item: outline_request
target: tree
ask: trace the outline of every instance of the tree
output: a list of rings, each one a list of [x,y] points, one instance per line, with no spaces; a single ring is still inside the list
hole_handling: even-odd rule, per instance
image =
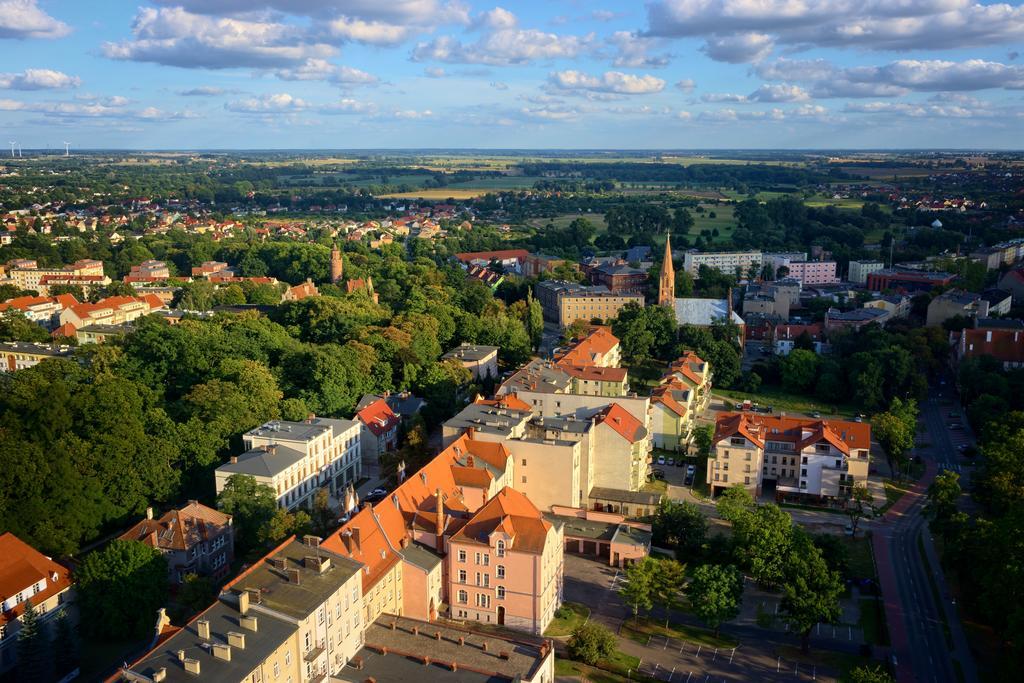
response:
[[[906,453],[914,444],[914,431],[908,428],[906,422],[899,415],[890,411],[874,415],[872,422],[872,432],[886,453],[890,468],[897,473],[902,473],[902,465],[906,460]]]
[[[795,348],[787,355],[782,357],[779,362],[783,385],[789,391],[795,393],[803,393],[810,389],[815,383],[818,378],[819,358],[813,351]]]
[[[188,610],[188,614],[194,614],[204,609],[214,602],[217,596],[218,590],[217,586],[207,577],[189,573],[185,578],[178,592],[177,601]]]
[[[576,628],[572,634],[567,644],[567,650],[570,658],[593,666],[612,655],[616,648],[616,639],[613,633],[604,626],[594,622],[589,622]]]
[[[20,311],[16,309],[11,309],[0,314],[0,341],[45,342],[51,341],[50,334],[42,327],[29,319]]]
[[[807,534],[798,529],[792,531],[791,549],[784,556],[785,575],[783,583],[784,596],[779,607],[785,620],[793,631],[801,635],[801,650],[806,653],[809,649],[810,632],[818,622],[832,622],[840,616],[839,597],[844,589],[838,573],[830,569],[821,554]]]
[[[79,603],[83,614],[90,616],[81,623],[83,628],[97,637],[114,640],[139,637],[151,631],[157,610],[166,602],[168,590],[167,561],[158,550],[140,542],[116,539],[103,549],[87,554],[75,572]]]
[[[848,679],[849,683],[894,683],[894,678],[878,664],[873,667],[867,665],[863,665],[853,669],[849,672]]]
[[[716,508],[721,518],[734,524],[743,516],[750,513],[755,507],[753,497],[748,490],[741,485],[734,485],[724,491],[720,494],[716,503]]]
[[[666,626],[667,627],[672,609],[678,604],[680,592],[685,581],[685,566],[676,560],[659,560],[654,563],[652,575],[652,601],[657,603],[665,610]]]
[[[851,490],[850,498],[846,502],[846,511],[847,515],[850,519],[851,530],[851,535],[855,537],[861,519],[876,511],[873,496],[864,484],[855,484]]]
[[[77,667],[79,662],[79,644],[66,610],[62,607],[54,619],[54,632],[51,641],[50,651],[53,657],[54,672],[57,678],[61,678],[69,673]]]
[[[219,509],[233,516],[233,523],[236,529],[236,541],[240,556],[260,547],[267,530],[279,508],[274,490],[263,484],[258,484],[255,478],[249,475],[232,475],[227,481],[222,491],[218,494],[217,505]]]
[[[743,585],[743,574],[733,565],[705,565],[696,567],[686,591],[695,614],[718,635],[722,623],[735,618],[739,614],[742,601]]]
[[[330,506],[329,493],[328,489],[325,487],[317,490],[314,496],[311,518],[314,532],[318,535],[324,537],[329,533],[332,527],[332,523],[335,517],[335,513]]]
[[[528,291],[526,315],[525,325],[533,347],[536,350],[541,345],[544,329],[544,325],[542,309],[539,301],[533,298],[532,291]]]
[[[741,564],[749,570],[752,577],[762,585],[770,586],[775,585],[784,578],[786,555],[791,546],[793,530],[792,519],[789,514],[774,504],[758,505],[746,514],[741,514],[733,522],[733,534],[737,557]]]
[[[673,311],[667,307],[659,306],[642,307],[631,303],[623,307],[612,324],[613,333],[621,340],[624,357],[631,362],[637,363],[651,357],[664,358],[670,353],[675,342],[677,326]]]
[[[924,510],[924,514],[929,520],[929,528],[934,532],[948,539],[952,530],[955,528],[958,517],[957,503],[962,493],[961,487],[959,483],[959,474],[950,470],[945,470],[937,475],[927,489],[927,500]]]
[[[714,427],[709,424],[706,424],[695,427],[692,433],[694,446],[696,450],[697,457],[705,458],[710,456],[714,433]]]
[[[17,671],[17,680],[44,683],[49,680],[49,668],[48,638],[45,630],[45,626],[39,619],[39,614],[30,600],[26,601],[25,609],[20,620],[21,624],[17,639],[17,652],[18,656]]]
[[[656,513],[652,528],[654,544],[661,545],[675,546],[677,558],[681,561],[689,561],[700,556],[707,533],[707,519],[698,507],[692,503],[675,501],[664,497]]]
[[[649,610],[653,605],[653,576],[654,570],[652,564],[656,561],[648,557],[644,557],[643,559],[627,566],[624,575],[624,579],[618,592],[628,606],[632,608],[635,617],[638,621],[640,609]]]

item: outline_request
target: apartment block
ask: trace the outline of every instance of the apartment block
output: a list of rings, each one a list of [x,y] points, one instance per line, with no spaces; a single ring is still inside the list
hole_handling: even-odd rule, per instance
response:
[[[401,423],[401,419],[391,408],[385,399],[379,398],[358,410],[354,419],[360,423],[361,455],[364,464],[378,463],[384,454],[395,450],[398,446],[398,429]]]
[[[759,270],[764,258],[762,252],[757,250],[751,251],[721,252],[701,252],[694,250],[689,250],[684,253],[683,269],[692,276],[696,276],[701,265],[717,269],[723,273],[730,274],[736,273],[738,269],[745,276],[749,273],[752,266]]]
[[[9,263],[8,276],[19,289],[34,291],[45,297],[49,294],[48,287],[52,284],[74,284],[89,288],[108,285],[112,282],[104,273],[102,260],[84,259],[60,268],[39,268],[35,260],[24,259]]]
[[[967,328],[959,332],[951,333],[951,340],[954,345],[954,352],[957,363],[967,359],[982,356],[989,356],[1000,362],[1005,369],[1024,368],[1024,330],[1019,327],[993,327],[981,324],[985,321],[979,321],[976,328]]]
[[[634,292],[615,293],[603,285],[587,286],[569,282],[549,280],[540,282],[535,286],[535,294],[542,307],[545,319],[557,323],[562,329],[579,320],[587,322],[594,320],[607,321],[616,318],[623,307],[631,302],[644,307],[645,301],[643,294]]]
[[[712,374],[710,365],[690,350],[685,355],[672,363],[656,388],[652,392],[650,407],[651,418],[650,422],[651,440],[654,447],[677,452],[688,452],[695,419],[703,414],[710,400]]]
[[[192,500],[183,508],[170,510],[155,520],[152,508],[147,508],[146,518],[121,535],[121,539],[141,542],[160,551],[167,561],[169,578],[172,583],[182,584],[189,573],[219,579],[227,575],[234,557],[234,529],[231,516]]]
[[[67,326],[75,330],[92,324],[118,325],[131,322],[151,313],[165,308],[164,302],[156,295],[148,294],[140,297],[126,296],[107,297],[94,303],[81,303],[70,306],[62,311],[59,317],[59,322],[62,327]]]
[[[960,290],[951,290],[937,296],[930,301],[927,309],[926,326],[940,326],[946,321],[957,316],[968,318],[986,318],[989,314],[989,302],[979,294]]]
[[[848,275],[848,280],[853,283],[860,285],[866,284],[868,275],[881,270],[885,267],[883,262],[871,260],[852,260],[849,262]]]
[[[469,518],[449,540],[448,571],[453,618],[507,626],[540,635],[549,625],[562,601],[564,546],[562,526],[548,521],[525,495],[511,488],[505,488]]]
[[[10,532],[0,534],[0,621],[0,674],[7,672],[17,664],[17,643],[22,616],[30,600],[42,623],[46,625],[63,609],[68,610],[69,618],[75,618],[72,608],[74,594],[70,570],[52,560],[22,541]]]
[[[717,418],[712,453],[708,460],[707,481],[714,496],[732,486],[741,485],[756,496],[774,491],[777,498],[809,496],[830,499],[840,499],[849,495],[853,486],[867,482],[872,433],[869,424],[848,421],[796,418],[740,412],[736,413],[720,413]]]
[[[806,335],[806,339],[811,343],[813,351],[818,354],[826,353],[830,348],[822,323],[813,323],[811,324],[788,324],[775,326],[772,338],[772,350],[777,355],[786,356],[795,348],[798,340]]]
[[[34,366],[43,361],[54,358],[70,357],[74,351],[73,347],[64,345],[18,342],[0,342],[0,372],[12,372]]]
[[[350,484],[358,480],[361,475],[360,438],[360,422],[349,420],[324,418],[311,415],[305,422],[272,421],[243,434],[243,442],[248,450],[217,468],[215,472],[216,492],[221,492],[230,477],[237,474],[253,476],[257,482],[271,487],[276,493],[279,505],[289,510],[301,507],[310,507],[315,491],[326,486],[335,498]]]
[[[63,294],[54,297],[36,296],[25,296],[12,298],[0,304],[0,313],[14,310],[19,311],[28,319],[48,329],[52,329],[60,325],[59,319],[61,312],[70,307],[79,303],[73,295]]]
[[[488,378],[497,379],[499,375],[497,360],[499,348],[493,346],[475,345],[463,343],[442,356],[442,360],[454,360],[471,372],[474,380],[479,381]]]

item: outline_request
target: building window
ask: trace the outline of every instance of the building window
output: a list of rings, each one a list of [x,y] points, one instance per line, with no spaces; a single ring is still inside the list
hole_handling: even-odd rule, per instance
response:
[[[728,482],[728,474],[723,474],[722,482]]]
[[[466,562],[467,558],[467,552],[464,550],[459,549],[458,554],[458,561],[463,563]]]
[[[801,471],[801,475],[802,477],[806,477],[807,475],[807,470],[806,468],[802,468]]]
[[[496,595],[497,599],[501,600],[505,598],[505,588],[502,586],[498,586],[496,589]]]
[[[527,466],[527,461],[524,457],[522,460],[522,466]]]
[[[502,540],[498,540],[496,543],[496,555],[499,557],[505,557],[505,542]]]
[[[459,583],[465,584],[467,581],[467,574],[466,570],[459,570],[458,575]]]
[[[749,485],[750,483],[750,477],[748,476],[744,478],[745,480],[745,482],[744,483]]]
[[[524,474],[524,476],[522,476],[522,483],[525,484],[527,483],[527,478]]]
[[[497,565],[496,570],[496,574],[497,578],[501,579],[505,579],[505,565]]]
[[[458,604],[468,604],[468,593],[464,590],[458,590]]]

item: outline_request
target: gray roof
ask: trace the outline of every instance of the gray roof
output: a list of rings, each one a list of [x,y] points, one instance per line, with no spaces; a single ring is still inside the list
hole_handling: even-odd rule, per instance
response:
[[[534,391],[542,393],[564,393],[572,384],[572,379],[566,372],[554,365],[551,361],[540,359],[534,359],[502,383],[499,393],[503,394],[521,390],[526,391]]]
[[[480,345],[463,344],[451,350],[442,356],[442,359],[454,359],[470,361],[481,361],[498,352],[498,347]]]
[[[133,326],[129,324],[90,324],[77,329],[78,332],[88,332],[102,334],[125,334],[133,330]]]
[[[686,324],[702,326],[710,326],[715,320],[725,320],[728,313],[728,305],[726,299],[688,298],[675,298],[674,303],[674,309],[677,322],[681,325]],[[733,310],[732,315],[732,322],[742,326],[744,320]]]
[[[398,553],[403,557],[403,559],[410,563],[427,571],[431,571],[443,562],[443,557],[425,546],[417,543],[412,543]]]
[[[478,431],[495,434],[508,434],[514,427],[530,417],[530,412],[514,410],[485,404],[472,403],[468,405],[459,413],[444,423],[446,427],[461,429],[473,428]]]
[[[633,491],[604,487],[595,487],[591,489],[590,498],[595,499],[637,504],[652,505],[658,505],[664,494],[656,492]]]
[[[235,462],[229,461],[219,466],[216,470],[234,474],[250,475],[256,477],[271,477],[285,470],[305,458],[304,453],[280,444],[275,444],[270,451],[261,446],[245,452],[235,458]]]
[[[991,305],[996,305],[1012,297],[1012,293],[1001,289],[994,288],[985,290],[980,297],[986,301]]]
[[[592,540],[611,541],[617,530],[618,524],[585,519],[573,516],[556,515],[552,513],[545,513],[545,518],[553,522],[561,522],[565,536],[579,539]]]
[[[426,405],[426,401],[408,392],[398,392],[400,393],[377,394],[368,394],[363,396],[358,403],[356,407],[356,411],[361,410],[367,406],[379,400],[384,400],[395,414],[403,418],[408,418],[418,413]]]
[[[979,318],[975,320],[975,328],[996,329],[1024,329],[1024,321],[1016,319],[988,318]]]
[[[342,419],[315,417],[311,422],[301,422],[278,420],[270,421],[245,433],[243,437],[271,438],[276,442],[291,442],[304,443],[314,439],[333,429],[336,435],[345,431],[356,425],[355,421]]]
[[[232,585],[233,590],[259,590],[261,594],[261,604],[278,612],[297,619],[304,619],[335,593],[354,575],[360,571],[362,564],[353,560],[320,548],[307,546],[296,539],[268,559],[264,558],[246,574]],[[305,559],[314,557],[330,559],[330,566],[322,572],[306,566]],[[290,581],[286,572],[295,569],[299,572],[299,582]],[[283,558],[285,570],[274,567],[271,562]]]
[[[850,322],[870,322],[888,316],[889,312],[878,308],[870,307],[865,308],[859,308],[844,312],[834,308],[827,309],[827,319],[831,321]]]
[[[239,614],[235,607],[219,601],[186,626],[130,667],[131,671],[150,677],[161,668],[166,669],[166,682],[171,683],[182,681],[193,683],[197,680],[218,681],[241,681],[247,676],[297,630],[297,625],[263,613],[256,614],[258,631],[249,631],[239,625]],[[245,634],[245,648],[231,647],[231,661],[226,661],[213,656],[210,643],[226,644],[228,631]],[[177,655],[178,650],[184,650],[186,657],[198,660],[200,665],[200,676],[186,672]],[[198,636],[197,624],[198,618],[210,621],[210,641],[205,641]]]
[[[612,543],[650,548],[652,537],[652,533],[626,524],[619,524],[612,539]]]
[[[17,353],[25,353],[58,357],[71,355],[74,347],[63,345],[20,342],[0,342],[0,352]]]

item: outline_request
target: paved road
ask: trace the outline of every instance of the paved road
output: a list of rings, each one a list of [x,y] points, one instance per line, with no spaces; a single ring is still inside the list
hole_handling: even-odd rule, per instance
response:
[[[979,680],[956,609],[952,601],[922,512],[927,487],[941,469],[964,470],[956,442],[966,438],[961,430],[948,429],[949,421],[963,421],[947,414],[956,407],[942,405],[937,388],[921,406],[921,418],[930,444],[919,453],[926,458],[926,473],[914,489],[886,514],[884,520],[877,525],[874,541],[899,683],[916,681],[920,683],[955,683],[960,680],[955,669],[958,664],[967,683]]]

